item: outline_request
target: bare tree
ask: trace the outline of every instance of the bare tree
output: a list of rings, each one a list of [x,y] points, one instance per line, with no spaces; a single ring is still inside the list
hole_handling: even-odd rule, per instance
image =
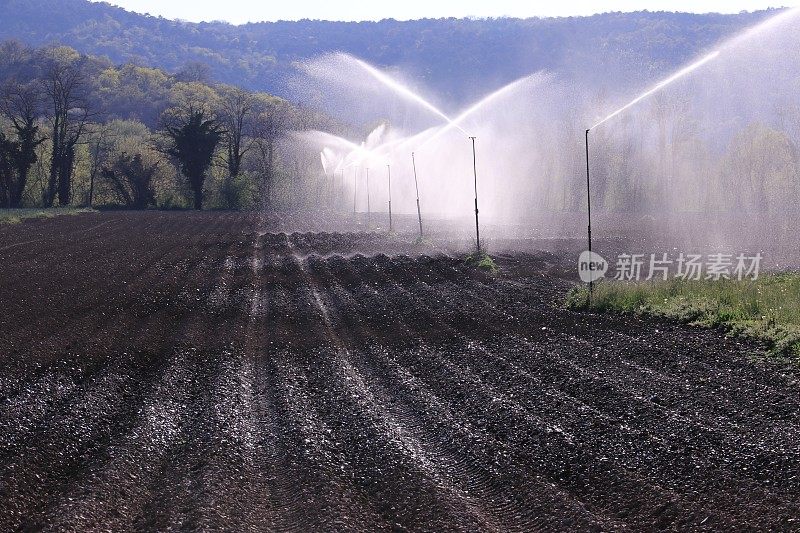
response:
[[[220,120],[226,131],[224,140],[227,152],[227,157],[226,161],[229,175],[235,177],[240,175],[243,158],[252,145],[245,141],[245,137],[249,132],[251,115],[254,107],[254,99],[252,93],[240,88],[232,87],[225,90],[223,95],[220,113]]]
[[[211,68],[207,64],[200,61],[188,61],[175,75],[176,80],[184,82],[195,82],[209,84],[212,77]]]
[[[52,150],[49,180],[44,199],[45,208],[53,206],[57,192],[59,205],[68,205],[71,200],[71,188],[76,146],[82,137],[90,117],[88,98],[88,82],[82,68],[82,61],[60,57],[54,53],[49,60],[41,82],[49,104],[48,117],[50,121]]]
[[[225,129],[223,142],[226,150],[225,161],[227,172],[222,190],[222,195],[228,208],[235,208],[238,204],[238,196],[234,182],[241,174],[242,164],[245,156],[252,146],[251,136],[252,122],[252,116],[255,103],[255,99],[252,93],[237,87],[222,87],[220,91],[222,95],[218,116]]]
[[[276,158],[277,144],[289,125],[289,107],[287,103],[282,101],[273,101],[266,104],[257,115],[253,128],[254,145],[258,148],[263,176],[261,183],[262,200],[265,206],[270,205],[273,186],[276,173]]]
[[[114,141],[114,136],[110,134],[108,124],[91,128],[89,144],[90,150],[89,189],[86,204],[89,208],[93,207],[97,178],[101,175],[104,168],[104,164],[109,157]]]

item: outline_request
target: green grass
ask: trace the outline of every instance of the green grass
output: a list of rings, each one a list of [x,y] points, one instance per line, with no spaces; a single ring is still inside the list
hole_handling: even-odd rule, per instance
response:
[[[592,309],[604,312],[634,313],[674,319],[694,325],[721,328],[733,335],[756,339],[765,342],[773,354],[788,357],[800,363],[800,273],[789,272],[762,276],[757,280],[686,281],[680,280],[635,283],[607,281],[596,284],[593,296],[589,303],[587,288],[574,289],[567,297],[567,306],[576,309]]]
[[[473,252],[465,257],[465,263],[469,266],[483,271],[493,275],[497,274],[499,270],[495,262],[489,255],[484,252]]]
[[[0,209],[0,224],[16,224],[28,219],[49,218],[62,215],[73,215],[95,211],[88,208],[67,208],[58,208],[44,209],[32,208],[10,209]]]

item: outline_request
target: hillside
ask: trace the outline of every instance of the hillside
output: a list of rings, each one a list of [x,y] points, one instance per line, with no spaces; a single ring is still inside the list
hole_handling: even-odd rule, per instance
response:
[[[293,63],[330,51],[344,51],[384,67],[398,67],[439,94],[458,103],[540,68],[550,70],[581,83],[596,83],[611,93],[618,84],[639,86],[680,65],[714,43],[770,15],[768,11],[733,15],[637,12],[633,13],[611,13],[580,18],[459,20],[445,19],[401,22],[393,20],[355,23],[312,21],[261,23],[238,26],[217,22],[195,24],[136,14],[107,4],[78,0],[0,0],[0,40],[15,38],[33,47],[55,43],[68,45],[83,53],[106,56],[114,63],[132,62],[176,72],[197,61],[210,66],[209,77],[224,82],[291,97],[286,81],[296,73]]]

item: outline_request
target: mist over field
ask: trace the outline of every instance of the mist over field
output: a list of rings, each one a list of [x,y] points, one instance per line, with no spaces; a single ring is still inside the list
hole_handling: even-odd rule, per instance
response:
[[[769,235],[784,242],[786,228],[769,224],[750,227],[747,213],[762,213],[764,221],[790,209],[798,192],[798,170],[797,49],[797,14],[776,10],[735,15],[663,13],[617,13],[565,19],[428,20],[403,22],[347,23],[311,21],[249,24],[186,23],[133,14],[111,6],[75,0],[60,2],[6,2],[9,15],[0,24],[0,34],[36,47],[57,42],[93,56],[84,68],[98,76],[84,89],[92,94],[93,113],[105,120],[141,121],[149,130],[157,130],[165,113],[192,100],[214,111],[225,106],[226,90],[207,90],[191,85],[224,82],[265,92],[253,114],[267,122],[242,133],[260,148],[242,154],[241,165],[251,176],[267,170],[269,186],[251,178],[240,184],[225,181],[223,166],[209,195],[217,206],[263,204],[265,193],[275,206],[324,205],[340,210],[367,210],[366,167],[371,167],[370,209],[387,210],[389,164],[394,168],[395,212],[414,214],[418,188],[422,207],[432,216],[468,220],[475,207],[470,136],[475,136],[481,210],[487,221],[524,228],[540,236],[573,236],[582,230],[585,205],[583,131],[611,112],[710,53],[718,53],[714,60],[651,94],[591,133],[590,155],[595,184],[591,199],[596,212],[613,215],[598,231],[612,237],[633,224],[649,233],[652,219],[691,213],[691,227],[670,228],[680,243],[686,234],[730,224],[733,216],[750,241]],[[0,75],[34,78],[44,59],[23,60],[18,45],[6,44]],[[87,171],[76,173],[74,193],[85,198],[92,165],[90,153],[77,154]],[[168,187],[156,193],[158,204],[181,204],[184,193]],[[282,112],[271,114],[268,92],[283,98]],[[412,151],[419,160],[417,185],[412,181]],[[41,24],[35,15],[46,10],[54,14]],[[726,216],[728,222],[701,219],[700,215]],[[28,190],[28,203],[35,203],[38,192]]]

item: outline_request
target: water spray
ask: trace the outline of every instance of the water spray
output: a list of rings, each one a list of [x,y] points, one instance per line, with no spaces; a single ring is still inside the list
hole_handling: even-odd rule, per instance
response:
[[[539,84],[543,81],[551,78],[545,75],[540,72],[536,72],[512,82],[491,93],[458,115],[445,126],[441,128],[432,136],[422,143],[422,147],[426,144],[434,141],[442,136],[452,129],[457,128],[462,132],[467,133],[459,126],[468,118],[495,101],[505,96],[528,82],[534,82],[534,86]]]
[[[377,80],[394,91],[416,102],[429,111],[441,118],[461,131],[466,135],[468,133],[464,130],[449,117],[435,106],[407,87],[375,68],[360,59],[345,54],[341,54],[346,57],[351,58],[357,65],[368,73]]]
[[[419,226],[420,236],[420,240],[423,236],[423,232],[420,205],[418,183],[416,167],[415,162],[415,155],[412,151],[412,165],[414,177],[416,194],[416,200],[418,215]]]
[[[479,225],[479,212],[478,205],[477,182],[476,152],[475,145],[476,136],[472,136],[468,138],[470,138],[472,142],[473,162],[474,179],[475,201],[475,211],[476,233],[476,245],[477,253],[480,254],[481,250],[480,244]]]
[[[590,180],[589,147],[589,135],[590,131],[610,120],[650,96],[672,83],[702,66],[715,58],[719,55],[720,51],[714,51],[699,60],[680,70],[671,76],[660,82],[631,101],[610,114],[585,131],[586,182],[587,200],[587,209],[588,225],[587,229],[588,243],[588,252],[592,251],[591,205]],[[590,299],[593,292],[593,281],[590,277],[589,286]]]
[[[640,95],[627,104],[612,113],[592,126],[590,129],[593,129],[618,115],[624,111],[635,105],[647,97],[657,92],[673,82],[695,70],[718,56],[720,52],[714,51],[696,62],[680,70],[668,78],[662,81],[649,90]]]

